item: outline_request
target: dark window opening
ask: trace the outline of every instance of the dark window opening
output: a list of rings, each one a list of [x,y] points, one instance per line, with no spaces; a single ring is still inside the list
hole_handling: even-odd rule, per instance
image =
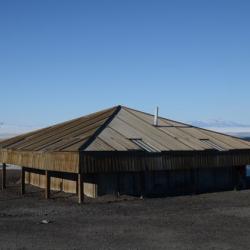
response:
[[[219,151],[225,151],[225,149],[215,143],[208,139],[200,139],[200,141],[209,146],[213,148],[214,149],[218,150]]]

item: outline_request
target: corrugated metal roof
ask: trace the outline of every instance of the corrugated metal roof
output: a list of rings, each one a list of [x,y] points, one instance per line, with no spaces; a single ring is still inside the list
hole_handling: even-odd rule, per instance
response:
[[[250,149],[250,143],[234,137],[211,131],[195,127],[182,123],[159,117],[158,127],[153,125],[153,115],[122,106],[117,106],[111,108],[63,123],[19,136],[0,142],[0,148],[25,151],[54,152],[102,151],[142,151],[146,148],[152,148],[156,151],[195,151],[214,150],[218,149],[225,150]],[[141,140],[139,144],[132,140]]]
[[[25,134],[15,137],[11,138],[0,143],[0,148],[5,148],[14,150],[31,151],[70,151],[78,151],[80,147],[104,125],[112,116],[117,109],[117,107],[112,108],[95,113],[66,122],[36,131]]]

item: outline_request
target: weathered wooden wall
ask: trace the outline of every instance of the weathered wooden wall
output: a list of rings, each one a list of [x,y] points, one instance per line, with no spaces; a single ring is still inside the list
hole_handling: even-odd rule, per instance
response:
[[[36,169],[56,171],[75,173],[79,172],[79,152],[48,152],[24,151],[20,151],[1,149],[0,152],[0,162],[16,165],[23,166]]]
[[[95,183],[97,183],[98,195],[113,194],[122,194],[138,196],[142,195],[149,196],[167,196],[200,193],[231,190],[235,188],[238,184],[237,175],[237,171],[235,167],[223,167],[221,168],[209,168],[186,170],[176,170],[152,171],[138,172],[116,173],[108,173],[95,175]]]
[[[67,176],[68,179],[60,177],[50,177],[51,179],[51,190],[58,191],[63,191],[63,192],[76,194],[77,192],[77,181],[72,179],[75,179],[73,178],[69,179],[69,176]],[[33,185],[37,187],[44,188],[46,187],[46,178],[44,174],[38,173],[26,172],[25,175],[25,183]],[[97,185],[93,183],[90,183],[87,178],[87,180],[83,182],[83,185],[84,193],[86,196],[95,198],[97,195]]]
[[[80,155],[80,171],[83,173],[94,173],[117,172],[133,172],[146,171],[169,170],[180,170],[200,168],[220,168],[230,166],[238,166],[250,164],[250,150],[237,150],[235,151],[216,151],[184,152],[172,152],[156,153],[134,152],[95,152],[86,152]]]
[[[1,149],[0,152],[0,162],[22,166],[36,169],[56,171],[71,173],[93,173],[116,172],[131,172],[165,170],[175,170],[186,169],[203,168],[216,167],[235,166],[246,165],[250,164],[250,150],[215,151],[199,151],[150,153],[144,152],[60,152],[34,152],[16,151]]]
[[[63,191],[69,193],[76,193],[76,181],[59,178],[53,177],[51,177],[51,190],[59,191]],[[45,175],[40,174],[36,173],[30,173],[26,172],[25,175],[25,180],[26,184],[30,184],[41,188],[45,188],[46,186],[46,179]]]
[[[245,173],[240,173],[239,169],[245,169],[244,165],[240,167],[232,167],[210,168],[201,168],[181,170],[141,171],[143,172],[122,172],[110,173],[88,174],[84,174],[84,193],[86,196],[93,197],[109,194],[117,195],[118,193],[122,195],[145,196],[166,196],[201,193],[219,191],[231,190],[237,187],[241,177],[245,177]],[[51,189],[71,193],[77,193],[77,186],[76,175],[62,175],[54,175],[51,179]],[[26,183],[31,184],[38,187],[45,188],[46,184],[46,180],[45,175],[38,173],[26,173]]]

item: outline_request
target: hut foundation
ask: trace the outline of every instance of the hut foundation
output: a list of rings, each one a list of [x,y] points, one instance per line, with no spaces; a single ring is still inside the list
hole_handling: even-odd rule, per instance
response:
[[[50,175],[49,171],[45,171],[45,175],[46,181],[45,186],[46,184],[45,191],[45,199],[49,199],[50,197]]]
[[[81,204],[82,204],[84,200],[84,196],[83,183],[83,176],[80,172],[78,175],[77,186],[79,187],[77,188],[78,198],[78,203]]]
[[[21,195],[24,195],[25,193],[25,169],[26,168],[22,167],[21,172]]]

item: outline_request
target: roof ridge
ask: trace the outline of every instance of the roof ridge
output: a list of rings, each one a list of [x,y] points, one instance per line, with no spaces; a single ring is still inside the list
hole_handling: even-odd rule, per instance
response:
[[[109,124],[119,112],[121,109],[121,105],[116,106],[112,107],[115,108],[115,109],[112,115],[97,129],[94,134],[90,136],[90,137],[79,149],[79,151],[81,151],[87,148],[98,136]]]

